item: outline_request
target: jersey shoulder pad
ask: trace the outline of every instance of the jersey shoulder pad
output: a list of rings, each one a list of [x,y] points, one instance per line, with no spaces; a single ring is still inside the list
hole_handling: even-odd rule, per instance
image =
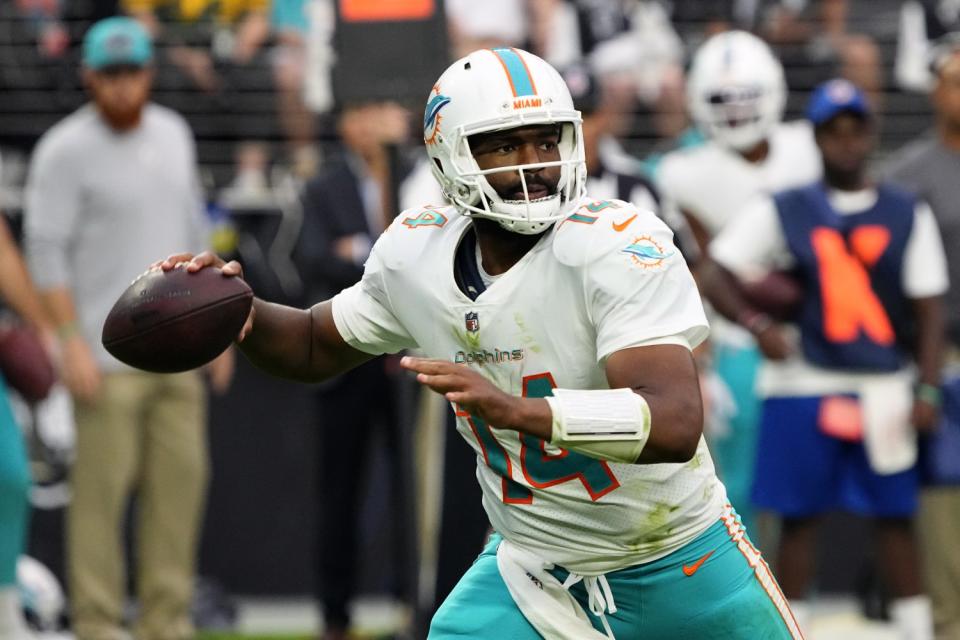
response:
[[[400,269],[420,259],[428,247],[438,247],[439,239],[446,236],[451,227],[460,227],[464,221],[462,216],[455,207],[447,205],[443,206],[427,205],[406,210],[398,215],[377,241],[374,249],[380,262],[389,269]]]
[[[655,246],[669,244],[656,254],[665,256],[675,250],[672,240],[672,232],[653,212],[641,209],[630,203],[619,200],[600,200],[588,202],[558,224],[553,241],[554,254],[560,263],[572,267],[580,267],[605,259],[611,255],[621,253],[641,238],[648,237],[653,240],[649,253],[652,257]],[[629,260],[629,254],[620,257]]]

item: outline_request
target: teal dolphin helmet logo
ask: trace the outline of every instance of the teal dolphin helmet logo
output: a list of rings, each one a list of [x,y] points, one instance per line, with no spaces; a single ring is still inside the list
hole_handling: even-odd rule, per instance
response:
[[[423,125],[424,133],[424,139],[427,144],[434,144],[438,133],[441,120],[440,112],[442,108],[451,102],[451,98],[439,93],[439,86],[434,87],[435,94],[431,97],[426,106]]]

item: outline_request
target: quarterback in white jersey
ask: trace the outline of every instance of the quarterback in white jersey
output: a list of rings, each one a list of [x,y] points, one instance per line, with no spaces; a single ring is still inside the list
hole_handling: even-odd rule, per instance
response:
[[[545,397],[555,388],[607,389],[606,358],[620,350],[647,345],[697,346],[708,332],[697,290],[666,226],[655,215],[624,202],[583,198],[573,214],[543,236],[518,263],[501,276],[491,277],[489,287],[474,300],[458,287],[453,268],[460,242],[476,243],[471,220],[452,207],[416,209],[403,213],[379,239],[367,264],[362,282],[333,298],[333,313],[340,335],[357,350],[375,354],[418,347],[431,357],[468,365],[512,396]],[[478,454],[478,474],[491,523],[504,537],[580,574],[594,575],[663,557],[698,535],[719,517],[726,500],[702,438],[690,463],[651,465],[612,463],[576,453],[564,454],[540,440],[510,429],[498,429],[460,409],[457,429]],[[483,278],[482,264],[474,257],[474,266]]]
[[[432,87],[424,114],[424,137],[434,173],[452,206],[415,208],[400,214],[376,243],[360,283],[305,311],[257,301],[240,337],[240,347],[255,364],[278,375],[308,381],[325,379],[380,354],[419,346],[430,358],[405,357],[401,362],[424,385],[445,396],[457,413],[459,432],[476,452],[483,501],[496,534],[433,618],[430,639],[477,638],[665,639],[710,637],[797,638],[800,634],[775,581],[728,504],[702,437],[702,409],[692,349],[706,337],[707,326],[695,284],[666,227],[653,214],[617,200],[593,200],[584,194],[585,173],[580,116],[560,75],[543,60],[524,51],[503,48],[477,51],[454,63]],[[169,257],[160,267],[169,270],[185,259],[191,272],[214,264],[237,276],[241,267],[210,255]]]

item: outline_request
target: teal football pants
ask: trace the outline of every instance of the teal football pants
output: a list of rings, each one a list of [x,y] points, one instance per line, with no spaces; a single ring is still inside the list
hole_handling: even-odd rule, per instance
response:
[[[16,581],[16,565],[19,555],[24,552],[24,548],[29,514],[29,491],[31,482],[27,456],[20,430],[16,423],[10,407],[4,383],[0,378],[0,588],[14,585]]]
[[[714,525],[686,546],[659,560],[606,574],[618,611],[606,616],[617,640],[701,640],[706,639],[787,640],[801,637],[789,608],[767,566],[743,532],[739,519],[731,517]],[[541,637],[520,612],[511,597],[497,567],[496,550],[502,538],[495,534],[481,554],[438,610],[431,624],[429,640],[477,639],[488,638],[499,640],[537,640]],[[589,612],[586,590],[581,582],[570,589],[599,632],[603,632],[600,620]],[[567,577],[567,571],[557,570],[553,574],[561,581]]]

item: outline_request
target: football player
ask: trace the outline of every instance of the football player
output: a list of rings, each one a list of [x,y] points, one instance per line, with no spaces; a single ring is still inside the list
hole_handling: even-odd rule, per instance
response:
[[[694,282],[667,229],[653,214],[618,200],[595,200],[586,195],[581,118],[560,75],[542,59],[517,49],[478,50],[450,66],[430,92],[423,122],[425,140],[435,175],[452,206],[415,208],[401,213],[376,243],[360,283],[305,311],[258,300],[238,340],[252,362],[274,374],[305,381],[323,380],[379,354],[418,347],[430,358],[405,357],[401,363],[424,385],[445,396],[458,415],[458,431],[477,454],[477,473],[494,536],[434,617],[429,638],[605,638],[636,639],[725,637],[800,638],[800,633],[779,588],[728,502],[702,437],[702,410],[692,350],[709,331]],[[189,259],[188,271],[220,265],[228,275],[241,275],[240,266],[207,254],[180,254],[161,263],[164,270]]]
[[[656,179],[664,195],[674,199],[688,217],[695,232],[704,244],[715,235],[755,197],[812,182],[820,176],[819,154],[809,125],[806,121],[782,122],[787,93],[783,68],[768,46],[758,37],[744,31],[728,31],[713,36],[698,49],[691,64],[687,84],[688,110],[694,122],[708,139],[704,144],[675,151],[667,155],[658,167]]]
[[[697,127],[708,138],[705,144],[672,152],[664,158],[654,177],[665,200],[674,202],[687,219],[701,249],[753,200],[786,188],[807,184],[820,177],[820,161],[810,125],[804,121],[781,123],[787,92],[782,66],[766,44],[756,36],[742,31],[730,31],[713,36],[697,50],[689,70],[687,90],[688,110]],[[752,481],[759,405],[754,389],[760,356],[748,331],[718,318],[712,319],[711,348],[713,369],[735,405],[709,442],[733,505],[752,529],[752,513],[749,496]]]

